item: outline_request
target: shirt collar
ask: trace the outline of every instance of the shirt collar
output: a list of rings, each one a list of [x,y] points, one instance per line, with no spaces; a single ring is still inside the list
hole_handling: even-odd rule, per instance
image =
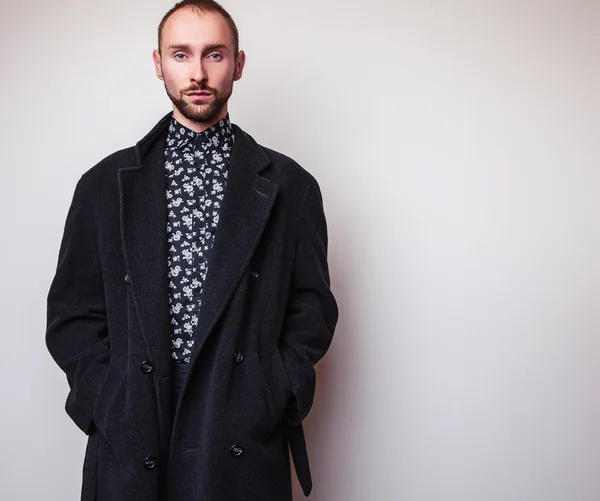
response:
[[[235,137],[228,113],[222,120],[202,132],[196,132],[185,126],[178,121],[172,116],[168,131],[167,142],[167,149],[181,149],[188,145],[197,148],[201,147],[206,148],[212,146],[216,147],[223,146],[227,147],[232,145],[235,141]]]

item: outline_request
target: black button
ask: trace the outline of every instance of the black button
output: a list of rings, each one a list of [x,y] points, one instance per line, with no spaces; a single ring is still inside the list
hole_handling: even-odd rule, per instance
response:
[[[242,447],[238,445],[233,445],[230,450],[231,454],[235,457],[238,457],[242,455],[243,451]]]
[[[257,271],[256,270],[252,270],[251,275],[252,280],[256,281],[259,277],[259,275]]]
[[[152,469],[156,466],[156,462],[157,462],[156,458],[152,456],[149,456],[144,459],[144,467],[147,469]]]
[[[236,351],[234,354],[234,358],[235,362],[239,364],[240,363],[243,361],[244,357],[243,353],[240,351]]]
[[[124,278],[126,283],[129,283],[129,276],[127,273]]]
[[[152,362],[148,361],[144,361],[141,365],[141,369],[143,373],[148,374],[152,373],[154,368]]]

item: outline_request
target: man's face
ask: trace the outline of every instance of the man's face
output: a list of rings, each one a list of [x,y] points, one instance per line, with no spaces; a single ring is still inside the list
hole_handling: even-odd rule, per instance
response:
[[[206,127],[217,122],[227,114],[227,102],[231,95],[233,87],[233,82],[241,78],[245,57],[241,50],[236,60],[234,52],[233,35],[227,22],[223,16],[215,12],[200,12],[190,7],[184,7],[173,13],[163,26],[160,55],[156,49],[153,54],[157,76],[164,81],[166,91],[174,106],[175,117],[187,125]]]

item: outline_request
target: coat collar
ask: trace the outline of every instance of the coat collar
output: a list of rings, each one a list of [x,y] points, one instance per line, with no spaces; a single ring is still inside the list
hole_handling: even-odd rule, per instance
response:
[[[163,117],[147,135],[138,142],[135,148],[137,164],[119,169],[118,174],[122,247],[136,314],[140,323],[147,351],[161,373],[167,374],[170,369],[171,349],[171,335],[169,307],[166,187],[164,167],[164,151],[171,117],[170,113]],[[250,135],[234,125],[235,141],[229,164],[228,180],[204,290],[191,364],[195,362],[206,340],[223,312],[248,264],[266,224],[278,191],[278,185],[259,174],[271,163],[266,154]]]

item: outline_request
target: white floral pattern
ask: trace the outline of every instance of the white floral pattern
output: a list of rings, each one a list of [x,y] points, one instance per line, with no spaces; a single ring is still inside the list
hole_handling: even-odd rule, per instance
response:
[[[208,257],[213,245],[226,185],[230,154],[235,140],[228,114],[223,120],[203,132],[198,133],[184,126],[173,117],[170,124],[165,153],[166,192],[168,216],[167,224],[169,296],[172,342],[172,358],[184,362],[190,361],[201,304],[201,296],[208,269]]]

